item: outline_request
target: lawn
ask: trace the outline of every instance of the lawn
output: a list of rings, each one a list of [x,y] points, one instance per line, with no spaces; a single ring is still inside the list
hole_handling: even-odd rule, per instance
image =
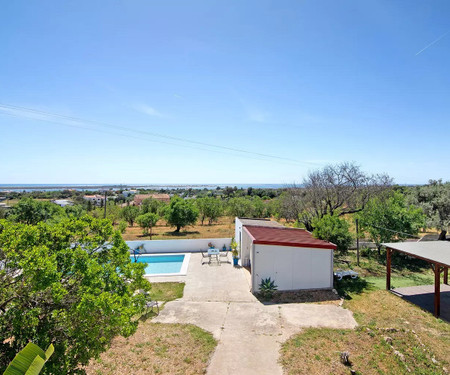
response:
[[[384,290],[385,286],[385,258],[383,252],[380,256],[376,251],[363,251],[359,268],[356,264],[356,252],[350,252],[344,256],[335,256],[335,269],[353,269],[361,275],[357,280],[347,279],[335,282],[335,286],[341,296],[345,297],[344,307],[352,311],[359,326],[354,330],[346,330],[313,328],[302,331],[283,344],[280,360],[287,374],[350,374],[352,369],[357,374],[444,374],[450,367],[450,325],[404,300]],[[410,286],[433,283],[433,273],[427,263],[414,259],[398,256],[393,259],[392,277],[391,282],[394,287]],[[345,365],[340,362],[340,353],[348,351],[351,364]]]
[[[296,335],[283,344],[280,361],[287,374],[350,374],[351,369],[357,374],[444,374],[450,365],[450,325],[434,317],[430,314],[386,291],[378,290],[353,295],[351,300],[345,300],[344,307],[352,310],[359,326],[356,330],[322,329],[316,328],[307,329]],[[340,352],[349,352],[350,365],[343,365],[340,360]]]
[[[162,301],[166,302],[174,300],[180,298],[182,298],[184,290],[185,283],[169,282],[162,282],[158,283],[153,283],[150,291],[150,295],[153,301]]]
[[[380,256],[376,250],[362,250],[360,260],[360,266],[357,266],[356,257],[356,251],[350,251],[344,256],[335,254],[334,269],[352,269],[359,273],[359,279],[355,280],[347,279],[340,281],[335,281],[335,287],[338,291],[340,295],[346,298],[351,298],[352,294],[372,290],[385,289],[386,283],[386,274],[385,255],[384,250]],[[434,282],[434,274],[427,262],[416,259],[411,259],[399,254],[395,254],[392,259],[391,288],[433,284]]]
[[[140,323],[137,332],[129,338],[120,337],[115,339],[110,349],[101,355],[99,359],[92,361],[86,369],[88,375],[151,374],[204,374],[211,355],[215,348],[217,343],[211,334],[193,325],[185,324],[165,324],[153,323],[148,320]]]
[[[150,322],[155,313],[150,313],[141,318],[136,333],[128,338],[119,337],[114,340],[109,350],[102,354],[99,359],[92,360],[86,370],[88,375],[149,374],[204,374],[211,355],[217,344],[212,335],[198,327],[187,324],[160,324]],[[184,283],[165,282],[163,283],[153,283],[150,293],[153,300],[166,302],[183,297]]]

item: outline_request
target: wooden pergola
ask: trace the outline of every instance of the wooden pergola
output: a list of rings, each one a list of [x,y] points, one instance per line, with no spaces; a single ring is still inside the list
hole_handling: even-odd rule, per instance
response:
[[[386,276],[386,290],[391,290],[391,256],[393,251],[398,251],[413,257],[427,261],[431,266],[434,272],[434,314],[437,318],[440,314],[440,295],[441,273],[444,273],[444,284],[448,284],[448,269],[450,266],[450,242],[444,241],[430,241],[428,242],[409,242],[387,243],[382,244],[386,247],[386,255],[387,259],[386,264],[387,271]]]

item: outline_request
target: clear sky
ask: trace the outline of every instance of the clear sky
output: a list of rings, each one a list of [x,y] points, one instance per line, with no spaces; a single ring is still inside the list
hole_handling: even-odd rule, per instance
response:
[[[148,1],[37,1],[15,0],[2,2],[0,17],[0,105],[0,159],[0,183],[289,183],[301,181],[306,172],[332,162],[353,161],[370,173],[387,172],[399,183],[426,183],[429,178],[450,180],[450,68],[450,1],[401,1]]]

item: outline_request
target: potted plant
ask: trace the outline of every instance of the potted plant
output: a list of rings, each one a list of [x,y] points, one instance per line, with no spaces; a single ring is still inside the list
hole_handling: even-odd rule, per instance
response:
[[[233,237],[231,244],[232,253],[233,261],[233,265],[236,266],[238,265],[239,255],[238,249],[238,245],[234,239]]]

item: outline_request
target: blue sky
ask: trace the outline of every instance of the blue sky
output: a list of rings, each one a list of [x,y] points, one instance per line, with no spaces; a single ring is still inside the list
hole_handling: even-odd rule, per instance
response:
[[[399,183],[425,183],[431,178],[449,180],[450,62],[450,3],[446,1],[183,1],[15,1],[3,2],[0,14],[0,105],[0,137],[1,141],[0,182],[6,183],[289,183],[301,181],[308,171],[330,163],[353,161],[370,173],[387,172]]]

